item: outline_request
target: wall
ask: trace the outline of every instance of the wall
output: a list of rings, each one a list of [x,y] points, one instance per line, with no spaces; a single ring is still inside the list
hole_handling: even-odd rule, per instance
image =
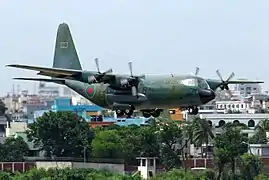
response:
[[[73,164],[73,168],[90,168],[100,170],[106,170],[117,173],[124,173],[125,165],[123,164],[119,164],[103,163],[90,163],[76,162],[71,163]]]

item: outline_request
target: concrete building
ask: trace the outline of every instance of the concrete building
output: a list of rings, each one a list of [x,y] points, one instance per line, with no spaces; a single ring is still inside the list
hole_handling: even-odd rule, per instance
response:
[[[267,144],[249,144],[249,153],[259,156],[264,157],[269,157],[269,145]]]
[[[262,93],[262,89],[260,84],[256,83],[258,84],[238,84],[230,85],[230,89],[233,95],[233,96],[237,96],[246,97],[252,94]],[[248,80],[246,79],[240,79],[243,80]]]
[[[212,124],[213,127],[221,127],[226,123],[230,122],[232,123],[237,122],[246,124],[249,128],[254,128],[260,121],[265,119],[269,119],[269,114],[202,114],[201,113],[200,118],[204,118],[208,120],[210,124]]]

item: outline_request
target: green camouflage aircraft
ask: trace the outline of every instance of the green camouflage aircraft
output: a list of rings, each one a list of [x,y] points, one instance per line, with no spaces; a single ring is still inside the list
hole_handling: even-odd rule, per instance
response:
[[[39,78],[13,78],[15,79],[51,82],[67,86],[95,104],[108,109],[116,110],[118,116],[124,115],[131,116],[134,110],[138,110],[142,111],[144,117],[158,117],[164,109],[175,108],[179,108],[183,110],[188,109],[190,114],[197,115],[199,106],[207,103],[215,98],[215,89],[220,88],[223,90],[229,90],[228,84],[264,83],[261,81],[233,81],[229,80],[234,76],[234,72],[227,80],[223,80],[218,71],[217,72],[221,80],[207,79],[197,76],[199,68],[194,75],[144,75],[138,76],[132,74],[132,62],[129,63],[130,75],[125,75],[113,74],[112,69],[102,72],[100,71],[98,59],[95,60],[97,71],[86,71],[82,69],[72,37],[68,25],[63,23],[58,26],[54,56],[53,68],[14,64],[6,66],[12,67],[38,71],[37,75],[49,76],[51,79]]]

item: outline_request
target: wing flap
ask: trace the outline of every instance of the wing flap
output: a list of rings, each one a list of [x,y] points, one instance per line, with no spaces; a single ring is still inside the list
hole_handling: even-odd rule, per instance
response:
[[[83,71],[81,70],[66,69],[58,68],[51,68],[43,67],[33,66],[17,64],[9,64],[11,65],[7,65],[7,67],[11,67],[25,69],[37,71],[39,71],[38,75],[43,75],[47,76],[56,77],[59,75],[70,76],[74,76],[79,74]]]

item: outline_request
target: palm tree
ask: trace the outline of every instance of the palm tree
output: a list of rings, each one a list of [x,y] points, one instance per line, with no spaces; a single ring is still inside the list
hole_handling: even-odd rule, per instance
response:
[[[263,132],[269,131],[269,120],[267,119],[263,120],[262,120],[256,125],[255,130]]]
[[[203,144],[206,144],[206,152],[205,156],[207,157],[207,153],[208,149],[209,140],[214,138],[214,135],[212,131],[212,128],[207,120],[205,119],[196,118],[193,122],[193,141],[196,147],[200,146],[202,148],[200,149],[204,149],[202,147]],[[202,150],[202,157],[204,152]]]

